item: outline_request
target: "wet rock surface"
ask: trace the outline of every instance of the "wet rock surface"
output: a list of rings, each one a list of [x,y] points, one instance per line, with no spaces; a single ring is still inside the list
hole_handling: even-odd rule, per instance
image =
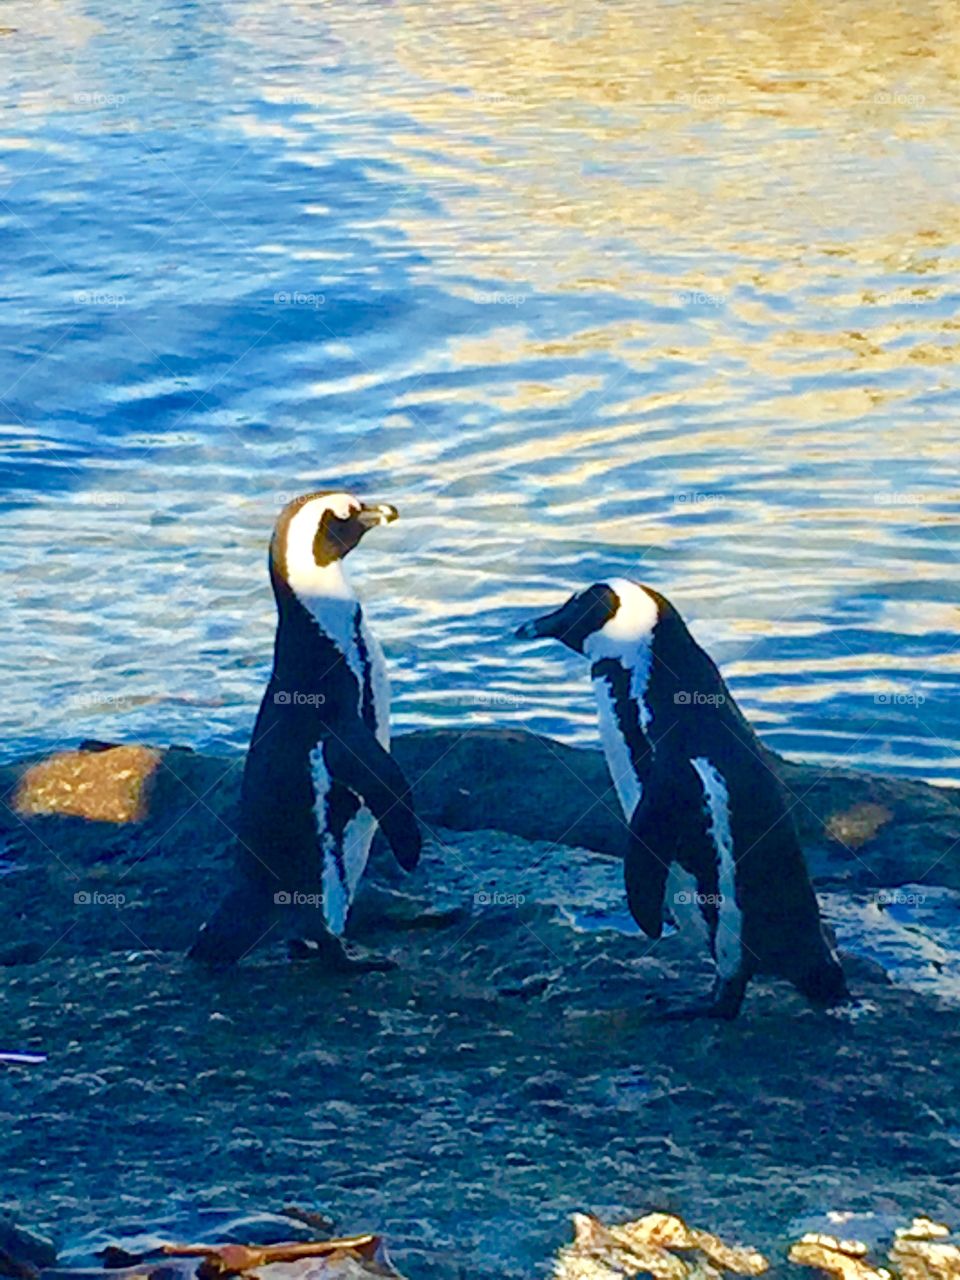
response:
[[[833,1207],[955,1218],[960,1197],[960,1019],[953,1005],[894,986],[868,961],[850,966],[860,1009],[836,1016],[814,1013],[783,984],[755,983],[738,1023],[667,1022],[662,1009],[694,998],[709,982],[705,957],[682,933],[653,944],[629,927],[617,861],[597,850],[617,828],[603,793],[579,829],[593,846],[559,843],[577,767],[587,788],[604,781],[600,757],[508,733],[401,737],[396,750],[418,787],[430,835],[422,867],[406,878],[378,853],[351,926],[355,940],[398,961],[392,972],[335,977],[268,946],[230,974],[210,978],[180,954],[224,885],[241,763],[168,750],[151,778],[147,816],[124,824],[3,813],[4,928],[0,954],[0,1049],[47,1053],[44,1063],[0,1065],[0,1208],[55,1242],[69,1265],[96,1265],[97,1251],[121,1237],[216,1238],[210,1222],[294,1203],[323,1214],[337,1233],[382,1232],[400,1272],[411,1277],[525,1277],[548,1274],[572,1213],[590,1211],[608,1222],[631,1220],[652,1207],[679,1211],[722,1235],[785,1256],[792,1220]],[[880,882],[957,886],[960,810],[951,795],[919,784],[810,771],[804,796],[820,826],[811,864],[834,889]],[[860,803],[892,813],[850,854],[823,826]],[[535,830],[537,810],[543,840],[497,830],[450,830],[474,820]],[[509,763],[525,746],[541,760],[518,782]],[[7,769],[5,794],[16,789],[23,767]]]

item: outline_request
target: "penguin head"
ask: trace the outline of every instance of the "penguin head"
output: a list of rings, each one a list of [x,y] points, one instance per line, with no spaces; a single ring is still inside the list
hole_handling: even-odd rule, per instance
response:
[[[321,584],[331,571],[338,572],[339,563],[359,542],[369,529],[398,519],[397,508],[387,504],[369,504],[344,491],[315,491],[296,498],[283,509],[276,523],[270,548],[270,572],[296,589],[302,585]]]
[[[557,610],[523,624],[515,634],[520,639],[553,638],[594,661],[607,657],[628,660],[652,643],[653,631],[659,619],[659,597],[640,584],[627,579],[611,578],[574,594]]]

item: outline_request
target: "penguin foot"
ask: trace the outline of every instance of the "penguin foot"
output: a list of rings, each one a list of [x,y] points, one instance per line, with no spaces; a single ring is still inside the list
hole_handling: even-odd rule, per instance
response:
[[[349,947],[335,939],[321,941],[313,939],[294,939],[289,942],[289,954],[291,959],[297,961],[321,961],[330,973],[356,974],[367,972],[386,972],[399,968],[398,964],[391,959],[353,946]]]
[[[665,1020],[677,1020],[686,1021],[706,1017],[730,1021],[736,1018],[740,1010],[745,994],[748,977],[743,974],[737,974],[731,977],[718,978],[716,982],[710,999],[697,1002],[677,1008],[667,1008],[656,1016]]]

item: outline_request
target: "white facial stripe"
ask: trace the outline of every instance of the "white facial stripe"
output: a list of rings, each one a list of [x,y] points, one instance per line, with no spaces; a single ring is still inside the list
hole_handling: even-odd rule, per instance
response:
[[[608,584],[617,595],[620,603],[616,614],[598,631],[587,637],[583,651],[593,660],[606,656],[632,660],[638,651],[650,648],[654,629],[658,620],[658,608],[652,597],[638,584],[626,579],[615,578],[608,580]]]
[[[313,548],[317,530],[325,512],[330,511],[339,519],[345,519],[353,512],[360,509],[360,503],[352,495],[338,493],[308,501],[300,508],[288,523],[286,533],[285,558],[288,581],[300,595],[298,581],[308,593],[312,588],[322,594],[326,594],[324,587],[329,566],[321,567],[316,564]]]
[[[699,757],[690,761],[701,780],[704,791],[706,811],[710,819],[709,833],[716,850],[718,866],[718,920],[715,944],[715,952],[718,971],[722,978],[732,978],[740,972],[742,961],[742,915],[736,897],[735,857],[730,817],[729,793],[723,776],[707,758]]]
[[[329,494],[324,498],[315,500],[324,504],[325,509],[330,510],[339,519],[343,520],[360,510],[361,504],[354,496],[344,492]]]
[[[340,499],[356,503],[350,496],[338,494],[309,501],[296,513],[287,526],[286,549],[286,575],[288,583],[305,608],[311,613],[320,628],[349,659],[362,689],[363,674],[359,667],[354,636],[356,597],[344,574],[342,561],[337,559],[324,566],[317,565],[313,554],[313,544],[319,523],[325,510],[346,509]],[[336,506],[331,506],[331,499],[336,500]]]
[[[640,725],[647,733],[652,719],[646,696],[652,662],[652,646],[653,632],[659,617],[658,608],[652,597],[638,584],[626,579],[614,578],[608,580],[608,584],[617,594],[620,604],[617,612],[603,628],[587,637],[584,643],[584,653],[594,662],[606,657],[617,659],[631,673],[630,693],[637,706]],[[608,761],[612,770],[613,766],[608,752]],[[601,703],[601,718],[604,710]]]

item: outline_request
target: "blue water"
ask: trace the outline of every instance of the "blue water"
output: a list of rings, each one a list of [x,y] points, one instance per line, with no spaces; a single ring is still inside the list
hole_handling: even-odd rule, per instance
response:
[[[523,724],[584,744],[596,738],[585,672],[572,656],[509,641],[516,620],[611,572],[644,578],[674,598],[769,742],[792,755],[956,782],[960,776],[959,308],[960,304],[960,95],[941,9],[834,0],[812,9],[751,0],[707,6],[678,0],[583,0],[583,4],[220,2],[6,1],[0,16],[0,227],[5,260],[0,313],[0,539],[4,574],[0,740],[5,755],[91,736],[241,750],[268,666],[273,622],[264,551],[276,510],[296,492],[331,483],[398,504],[402,521],[368,538],[350,564],[393,667],[397,725]]]

